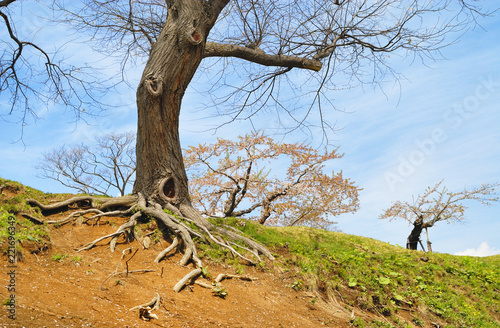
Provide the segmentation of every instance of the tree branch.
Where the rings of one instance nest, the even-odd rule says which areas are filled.
[[[4,1],[0,1],[0,7],[6,7],[10,4],[16,1],[17,0],[2,0]]]
[[[210,0],[209,3],[212,9],[212,15],[216,17],[216,16],[220,15],[219,14],[225,7],[229,2],[229,0]]]
[[[322,67],[322,63],[320,61],[311,59],[284,55],[271,55],[266,53],[258,48],[254,49],[236,45],[207,42],[204,55],[204,58],[211,57],[235,57],[266,66],[275,66],[284,67],[301,68],[316,71],[320,71]]]
[[[243,188],[240,187],[238,182],[236,182],[236,186],[232,190],[226,203],[226,208],[224,211],[224,216],[227,217],[232,216],[232,214],[235,209],[240,203],[244,197],[246,193],[248,188],[248,183],[250,178],[250,174],[252,169],[253,160],[250,160],[245,176],[242,180],[245,182]],[[239,192],[240,196],[237,198]]]

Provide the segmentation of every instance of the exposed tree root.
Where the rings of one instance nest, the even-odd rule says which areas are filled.
[[[178,239],[179,238],[175,237],[171,245],[164,250],[158,254],[157,258],[153,261],[156,263],[159,263],[169,252],[177,247],[178,243]]]
[[[118,275],[125,274],[127,277],[129,273],[134,273],[142,272],[144,273],[149,272],[153,272],[156,270],[152,269],[148,269],[132,270],[130,271],[128,266],[128,262],[134,257],[137,252],[137,248],[136,250],[132,255],[126,262],[126,270],[124,271],[119,272],[118,270],[122,261],[126,255],[132,252],[132,248],[128,248],[122,251],[122,255],[114,272],[109,275],[101,284],[99,288],[100,289],[102,290],[102,287],[106,281],[107,281],[111,278]]]
[[[79,207],[91,207],[97,209],[104,210],[109,209],[115,207],[130,207],[134,205],[137,201],[137,196],[132,195],[128,196],[113,198],[107,198],[91,196],[77,196],[64,201],[48,205],[45,205],[34,199],[27,199],[27,203],[38,207],[44,212],[63,210],[70,206],[74,206],[75,204]]]
[[[260,253],[273,260],[272,254],[262,245],[249,238],[242,236],[238,230],[231,227],[215,226],[204,218],[189,204],[173,205],[160,199],[161,204],[152,199],[146,200],[142,194],[113,198],[106,198],[90,196],[78,196],[55,204],[45,205],[36,200],[26,201],[33,206],[37,206],[44,212],[63,211],[73,207],[78,209],[62,220],[42,221],[49,224],[65,224],[76,218],[91,214],[95,215],[84,218],[84,222],[107,216],[130,216],[129,220],[118,228],[116,232],[103,236],[80,247],[78,251],[87,250],[96,246],[104,240],[110,239],[109,244],[111,251],[115,250],[118,238],[123,235],[130,241],[134,239],[134,228],[140,219],[155,219],[159,225],[165,228],[175,236],[170,246],[159,253],[154,262],[158,263],[170,252],[181,249],[184,253],[179,264],[185,266],[191,262],[195,267],[173,287],[174,291],[179,292],[189,283],[201,275],[203,265],[198,255],[196,245],[193,238],[197,238],[203,242],[216,244],[228,250],[234,257],[238,257],[253,265],[261,261]],[[118,271],[119,263],[117,268],[103,283],[115,275],[134,272],[149,272],[149,269],[130,271]],[[219,275],[216,280],[216,284],[226,278],[233,278],[237,276],[225,275]],[[250,256],[243,255],[237,248],[246,251]],[[250,278],[240,277],[240,279],[251,280]],[[120,261],[121,262],[126,254],[124,252]]]
[[[45,221],[46,223],[51,224],[56,224],[60,225],[66,223],[68,223],[71,219],[82,216],[89,213],[94,213],[101,214],[105,212],[99,211],[101,210],[91,208],[91,209],[79,211],[76,211],[72,213],[65,218],[60,220],[54,221],[53,220]]]
[[[208,289],[211,289],[214,295],[219,297],[224,298],[227,296],[227,292],[223,286],[221,286],[221,281],[224,279],[232,279],[232,278],[249,281],[253,281],[257,279],[251,277],[234,275],[224,274],[219,274],[215,280],[210,284],[205,283],[200,281],[195,281],[195,284]]]
[[[212,284],[210,284],[210,285],[200,281],[195,281],[195,284],[208,289],[214,289],[215,286]]]
[[[108,238],[112,238],[110,244],[110,248],[112,252],[114,251],[118,237],[124,233],[128,233],[128,237],[129,236],[133,236],[133,228],[137,223],[137,219],[141,216],[141,212],[137,212],[130,218],[128,222],[119,227],[116,232],[99,238],[85,245],[77,251],[87,250],[95,246],[99,242],[103,240]],[[127,231],[128,228],[128,232]]]
[[[220,288],[220,284],[222,280],[227,279],[237,279],[247,281],[254,281],[258,279],[254,278],[251,277],[235,275],[225,274],[219,274],[212,284],[207,284],[203,282],[197,281],[195,283],[200,286],[210,289],[217,290],[217,288]]]
[[[139,309],[139,318],[142,319],[147,320],[154,319],[158,319],[158,318],[155,314],[151,313],[151,311],[160,309],[159,308],[159,304],[160,306],[161,299],[158,293],[157,294],[157,295],[150,301],[141,305],[132,308],[128,311],[132,311],[138,309]]]
[[[201,275],[202,271],[201,267],[193,270],[185,276],[174,286],[173,290],[176,292],[180,292],[180,291],[189,281],[193,280],[199,276]]]
[[[21,215],[29,220],[35,224],[40,225],[44,223],[44,221],[37,218],[27,213],[22,213]]]
[[[136,309],[145,308],[150,308],[155,310],[159,309],[161,299],[158,293],[152,300],[148,302],[141,305],[136,306],[128,310],[131,311],[132,311]]]
[[[257,279],[255,278],[251,278],[253,277],[235,275],[225,274],[219,274],[215,280],[216,283],[220,283],[222,280],[227,279],[231,279],[233,278],[248,281],[254,281]]]

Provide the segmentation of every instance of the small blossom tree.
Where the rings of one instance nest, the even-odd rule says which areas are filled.
[[[423,229],[426,229],[428,251],[432,252],[431,242],[430,242],[427,229],[433,226],[440,221],[446,221],[449,223],[464,221],[466,218],[464,213],[468,207],[463,202],[470,200],[480,201],[483,205],[488,205],[499,200],[498,193],[499,183],[485,184],[469,190],[465,189],[459,192],[451,192],[443,185],[441,189],[442,180],[433,187],[428,187],[424,194],[414,199],[412,203],[397,201],[378,218],[393,220],[400,218],[404,219],[414,226],[407,240],[406,248],[416,250],[420,241],[420,236]]]
[[[342,172],[327,174],[323,172],[327,161],[343,157],[335,151],[321,153],[317,150],[301,143],[291,144],[277,142],[261,133],[255,133],[241,137],[236,141],[220,139],[214,144],[191,147],[185,151],[185,156],[193,201],[205,215],[227,217],[246,215],[262,224],[289,225],[304,225],[325,228],[334,223],[331,218],[343,213],[354,212],[359,208],[358,194],[359,188],[351,181],[343,177]]]

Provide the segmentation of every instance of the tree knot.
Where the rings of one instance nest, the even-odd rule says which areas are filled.
[[[144,83],[148,91],[152,96],[157,97],[162,94],[162,79],[160,76],[156,76],[152,74],[145,78]]]
[[[175,181],[173,177],[167,177],[163,179],[162,179],[158,187],[159,196],[164,200],[171,202],[176,198],[177,192],[177,187],[175,183]]]
[[[198,29],[195,28],[187,32],[187,38],[191,44],[195,45],[199,45],[203,40],[203,36],[202,35]]]

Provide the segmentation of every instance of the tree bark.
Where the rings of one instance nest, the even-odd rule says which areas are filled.
[[[137,144],[136,149],[137,163],[136,180],[134,186],[134,193],[140,193],[147,199],[151,199],[161,204],[169,203],[179,208],[183,205],[191,206],[188,188],[188,181],[183,161],[178,128],[181,103],[186,89],[197,69],[202,59],[207,36],[219,13],[228,1],[182,0],[184,1],[167,1],[169,13],[164,27],[152,49],[137,91],[138,121]]]
[[[411,232],[407,239],[407,241],[406,248],[409,249],[413,250],[417,250],[418,246],[418,242],[420,241],[420,237],[423,227],[424,221],[423,223],[423,218],[424,217],[420,216],[415,220],[414,224],[413,222],[414,227]]]
[[[205,50],[204,57],[234,57],[239,58],[265,66],[278,66],[292,68],[301,68],[316,71],[320,71],[322,67],[322,63],[318,60],[292,56],[267,54],[259,49],[253,49],[237,45],[229,44],[225,44],[209,42]]]

